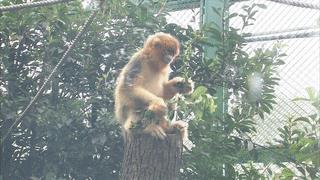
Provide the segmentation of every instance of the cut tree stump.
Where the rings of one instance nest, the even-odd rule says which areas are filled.
[[[125,150],[123,163],[122,168],[121,180],[177,180],[178,178],[179,170],[181,166],[182,146],[182,140],[180,134],[168,134],[166,139],[163,140],[157,139],[147,134],[137,134],[129,141],[125,145]]]

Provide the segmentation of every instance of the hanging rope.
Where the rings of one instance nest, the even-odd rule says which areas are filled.
[[[318,37],[320,36],[320,31],[318,30],[312,30],[314,31],[306,32],[297,32],[294,34],[281,34],[277,35],[261,36],[253,36],[245,37],[245,41],[248,42],[268,41],[275,40],[287,39],[300,38]]]
[[[62,64],[66,59],[70,53],[72,49],[73,49],[80,38],[86,31],[89,26],[93,21],[98,11],[99,10],[95,10],[90,16],[74,39],[71,43],[66,51],[62,57],[54,68],[51,73],[48,77],[35,96],[30,102],[23,112],[22,112],[10,127],[7,132],[3,137],[1,144],[2,145],[6,139],[10,134],[13,129],[14,128],[19,124],[22,122],[23,118],[34,104],[35,104],[42,94],[49,82],[55,74]]]
[[[72,1],[70,0],[44,0],[42,1],[27,3],[20,4],[7,6],[1,6],[0,9],[0,13],[6,11],[14,11],[26,8],[41,7],[55,4],[67,2]]]
[[[307,3],[291,0],[267,0],[270,1],[283,4],[294,6],[304,8],[316,9],[320,9],[320,5],[316,4]]]

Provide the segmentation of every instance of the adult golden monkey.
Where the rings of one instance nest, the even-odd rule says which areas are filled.
[[[148,37],[144,44],[144,47],[133,55],[129,62],[125,66],[121,72],[117,81],[117,85],[115,91],[115,109],[116,117],[120,123],[125,134],[130,134],[130,130],[137,124],[142,121],[144,112],[148,110],[154,113],[155,117],[159,121],[153,121],[151,120],[143,124],[142,131],[160,139],[164,139],[166,136],[166,132],[170,131],[175,128],[180,129],[183,136],[187,136],[187,123],[180,121],[176,121],[170,125],[166,118],[167,106],[164,100],[170,99],[178,93],[186,94],[192,92],[193,88],[193,83],[184,79],[185,78],[177,77],[169,80],[170,63],[174,61],[179,54],[180,45],[178,40],[169,34],[159,32]]]

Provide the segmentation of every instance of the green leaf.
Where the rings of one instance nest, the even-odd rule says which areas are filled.
[[[265,9],[267,9],[267,6],[264,4],[254,4],[260,8]]]
[[[278,60],[275,64],[274,62],[274,65],[284,65],[286,63],[282,60]]]
[[[230,19],[239,15],[238,13],[231,13],[228,17],[228,19]]]
[[[305,117],[299,117],[295,119],[294,118],[294,122],[298,121],[302,121],[307,123],[311,123],[310,122],[309,118]]]
[[[267,106],[263,103],[260,105],[262,106],[262,110],[267,113],[270,114],[270,109],[267,107],[269,106]]]
[[[291,100],[294,101],[310,101],[310,99],[306,98],[302,98],[298,97]]]
[[[192,94],[192,98],[195,99],[196,99],[203,95],[207,92],[208,89],[204,86],[198,86],[194,91]]]
[[[316,94],[315,90],[311,87],[307,87],[306,90],[308,94],[309,98],[309,99],[313,100],[316,99]]]
[[[264,119],[264,113],[261,111],[259,111],[258,114],[263,121]]]

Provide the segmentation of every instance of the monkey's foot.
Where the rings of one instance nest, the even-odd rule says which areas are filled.
[[[164,99],[159,98],[159,99],[152,101],[149,106],[148,109],[149,110],[155,113],[156,115],[161,116],[165,115],[167,112],[167,106],[163,100]]]
[[[154,124],[149,124],[143,131],[143,132],[151,135],[152,136],[163,140],[164,139],[165,139],[167,135],[166,135],[165,131],[161,128],[161,126]]]
[[[181,135],[183,140],[188,139],[188,123],[183,121],[176,121],[172,123],[170,127],[170,129],[176,130],[174,129],[176,129],[180,131]]]

